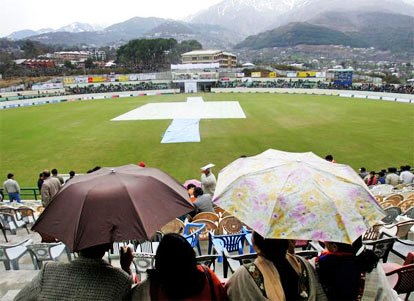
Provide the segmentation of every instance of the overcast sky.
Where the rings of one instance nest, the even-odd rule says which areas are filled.
[[[44,28],[51,28],[56,29],[74,22],[80,22],[107,26],[116,23],[124,21],[136,16],[145,17],[154,16],[164,18],[181,19],[200,10],[220,2],[222,0],[120,0],[116,1],[100,0],[71,0],[67,1],[37,0],[1,0],[0,11],[0,37],[6,36],[15,31],[26,29],[38,30]]]

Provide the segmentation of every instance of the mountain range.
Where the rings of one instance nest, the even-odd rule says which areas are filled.
[[[230,49],[234,46],[255,49],[283,46],[292,46],[303,43],[313,45],[337,44],[355,47],[372,47],[396,51],[409,51],[414,49],[414,0],[404,0],[341,0],[226,0],[188,17],[185,21],[181,21],[158,18],[145,18],[137,17],[100,29],[84,23],[76,23],[49,32],[45,29],[40,32],[26,30],[13,33],[7,38],[16,40],[26,38],[48,44],[55,44],[71,46],[119,46],[132,39],[143,38],[174,38],[179,41],[193,39],[197,40],[206,48],[217,48]]]

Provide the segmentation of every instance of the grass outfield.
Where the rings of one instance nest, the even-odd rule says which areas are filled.
[[[7,172],[13,172],[21,186],[36,186],[38,173],[44,169],[57,168],[62,174],[74,170],[78,173],[84,173],[95,166],[115,166],[144,161],[150,166],[159,168],[169,173],[181,181],[191,178],[200,178],[199,168],[209,162],[217,164],[213,171],[216,175],[220,169],[241,155],[255,155],[269,148],[295,152],[311,151],[321,156],[332,154],[338,162],[350,165],[356,169],[364,165],[368,170],[379,170],[383,168],[408,164],[414,167],[414,108],[412,104],[344,98],[328,96],[273,94],[203,94],[204,101],[239,101],[246,115],[247,119],[213,119],[200,121],[201,143],[160,144],[161,138],[172,120],[110,122],[110,119],[150,102],[185,101],[188,95],[154,96],[64,103],[5,110],[0,110],[0,177],[5,180]]]

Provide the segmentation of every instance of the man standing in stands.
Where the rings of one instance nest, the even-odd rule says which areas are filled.
[[[399,180],[400,180],[399,176],[396,174],[397,170],[395,167],[392,167],[388,168],[388,173],[385,178],[385,183],[391,185],[395,186],[399,184]]]
[[[211,173],[210,168],[214,167],[215,165],[211,163],[209,163],[201,168],[202,172],[201,179],[202,191],[203,189],[204,193],[209,194],[213,197],[214,193],[216,185],[216,178],[212,172]]]
[[[61,185],[65,184],[64,183],[64,181],[63,177],[59,176],[58,174],[58,170],[56,169],[52,169],[51,172],[52,173],[52,177],[53,177],[57,178],[60,182]]]
[[[44,181],[41,188],[42,204],[45,208],[50,204],[51,200],[56,193],[60,190],[61,186],[61,184],[58,178],[49,176],[51,175],[49,171],[45,170],[43,173]]]
[[[400,174],[400,183],[405,184],[409,184],[414,183],[414,174],[410,171],[411,167],[412,166],[407,165],[405,166],[403,166],[402,170],[403,170]]]
[[[20,188],[18,182],[14,180],[14,175],[11,173],[10,172],[7,176],[8,179],[3,183],[4,189],[7,194],[8,194],[10,202],[12,202],[15,200],[19,203],[21,203],[20,192]]]

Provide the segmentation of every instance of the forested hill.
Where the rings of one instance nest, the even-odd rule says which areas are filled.
[[[405,51],[414,52],[414,18],[409,16],[387,13],[378,12],[374,13],[349,12],[345,13],[325,13],[307,22],[302,22],[292,23],[247,38],[235,47],[242,48],[259,49],[273,47],[287,47],[301,44],[314,45],[341,45],[355,47],[373,47],[383,50],[391,50],[395,52]]]
[[[247,38],[242,42],[236,45],[236,48],[245,48],[257,49],[275,47],[282,47],[293,46],[302,44],[315,45],[348,45],[354,47],[361,47],[366,46],[357,38],[353,38],[339,31],[330,29],[326,27],[314,25],[304,22],[300,23],[292,23],[285,26],[282,26],[276,29],[264,32]]]

